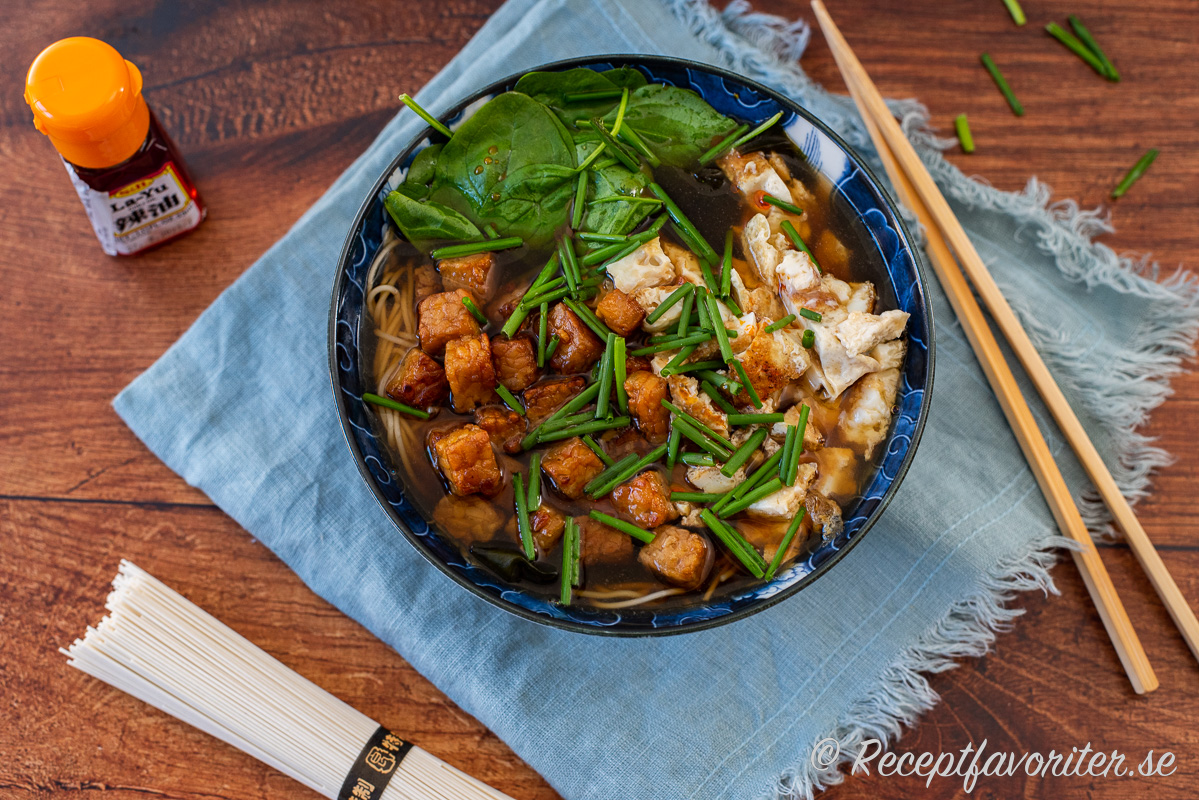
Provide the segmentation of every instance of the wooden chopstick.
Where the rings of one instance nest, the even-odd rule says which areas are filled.
[[[1082,547],[1071,553],[1135,691],[1139,694],[1155,690],[1159,683],[1060,472],[990,328],[946,242],[947,237],[968,268],[972,258],[981,272],[987,272],[971,243],[878,92],[819,0],[811,4],[844,78],[901,201],[913,211],[927,231],[927,253],[974,350],[1060,529]],[[1014,325],[1024,334],[1010,309],[1005,305]],[[1078,432],[1085,437],[1075,417]]]

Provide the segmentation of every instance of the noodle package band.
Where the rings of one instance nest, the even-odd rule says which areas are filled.
[[[1059,540],[1055,524],[942,290],[931,276],[926,290],[936,324],[937,363],[931,413],[915,458],[899,492],[871,532],[831,572],[788,600],[728,626],[677,636],[617,640],[551,629],[501,611],[452,583],[402,538],[361,480],[337,420],[327,367],[329,289],[344,239],[363,200],[391,160],[427,124],[404,109],[296,225],[214,303],[172,349],[116,399],[115,409],[151,450],[287,563],[309,587],[390,645],[458,705],[493,731],[568,800],[803,797],[839,778],[835,767],[812,764],[815,743],[833,736],[848,755],[867,737],[892,735],[937,701],[924,673],[947,668],[955,658],[984,652],[995,628],[1020,612],[1004,606],[1019,591],[1048,588]],[[1127,497],[1145,494],[1151,467],[1165,457],[1133,428],[1164,397],[1199,324],[1195,284],[1182,280],[1154,282],[1137,274],[1134,263],[1087,238],[1101,228],[1096,218],[1061,205],[1051,212],[1043,185],[1010,194],[971,181],[943,159],[916,102],[897,103],[916,147],[1012,305],[1036,325],[1029,332]],[[700,0],[508,0],[452,61],[415,96],[434,115],[498,77],[556,60],[603,53],[667,54],[727,68],[785,93],[820,118],[883,173],[866,132],[849,99],[827,93],[804,74],[798,62],[809,31],[734,1],[719,13]],[[1087,487],[1085,475],[1048,422],[1047,439],[1074,494]],[[335,793],[375,724],[367,720],[328,781]],[[1030,383],[1020,382],[1039,420],[1050,420]],[[1103,524],[1102,510],[1082,504],[1089,525]]]
[[[72,666],[154,706],[266,763],[332,800],[511,800],[506,796],[412,745],[293,671],[135,565],[123,560],[106,603],[109,615],[63,652]]]

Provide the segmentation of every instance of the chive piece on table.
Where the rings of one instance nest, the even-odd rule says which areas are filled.
[[[734,358],[733,365],[735,369],[742,381],[745,389],[754,407],[757,409],[762,409],[762,401],[753,384],[749,379],[741,362]]]
[[[766,131],[781,119],[784,113],[780,111],[756,127],[734,141],[732,147],[736,148],[752,140]]]
[[[598,442],[588,433],[581,437],[584,444],[595,453],[600,460],[604,463],[606,467],[611,467],[615,463]]]
[[[793,313],[788,315],[767,325],[765,329],[766,333],[773,333],[789,325],[795,321],[796,317]]]
[[[622,94],[622,90],[618,89],[611,90],[601,90],[573,93],[566,93],[564,99],[566,103],[585,102],[619,98]]]
[[[680,454],[679,460],[689,466],[716,466],[715,458],[709,453],[703,453],[685,452]]]
[[[722,155],[728,150],[732,148],[734,142],[749,129],[748,124],[742,124],[736,128],[720,140],[717,144],[701,155],[698,161],[699,165],[703,166]]]
[[[765,581],[772,580],[783,560],[785,554],[806,514],[806,507],[801,506],[799,513],[794,517],[778,547],[774,556],[764,576]]]
[[[363,401],[376,405],[389,408],[421,419],[426,420],[430,418],[430,414],[426,411],[412,407],[372,393],[364,393],[362,396]]]
[[[1108,77],[1107,71],[1099,57],[1081,41],[1071,33],[1067,31],[1055,22],[1051,22],[1045,26],[1046,32],[1061,43],[1089,66],[1097,73],[1104,78]]]
[[[529,468],[528,506],[531,511],[535,510],[540,506],[541,498],[541,452],[536,452],[531,456]]]
[[[735,530],[716,517],[708,508],[701,510],[701,518],[714,535],[718,538],[733,555],[754,577],[761,578],[764,574],[764,561],[758,553]]]
[[[605,430],[627,426],[632,422],[629,417],[625,416],[607,420],[593,420],[585,422],[559,430],[542,433],[539,440],[543,442],[552,442]]]
[[[784,421],[785,414],[781,413],[755,414],[728,414],[728,421],[729,425],[744,426],[762,424],[772,424]]]
[[[1024,116],[1024,109],[992,58],[986,52],[980,55],[981,62],[988,72],[1007,101],[1014,114],[1020,116]]]
[[[579,173],[572,209],[571,226],[572,230],[577,230],[582,224],[588,181],[588,172],[585,170]]]
[[[673,469],[678,461],[679,451],[681,443],[681,433],[676,429],[672,428],[669,434],[668,441],[667,463],[668,469]]]
[[[1014,22],[1018,26],[1022,26],[1026,24],[1026,16],[1018,0],[1003,0],[1004,3]]]
[[[548,330],[547,332],[548,303],[542,302],[539,307],[538,338],[538,345],[537,358],[536,362],[538,369],[544,368],[546,353]]]
[[[795,215],[802,215],[804,211],[790,202],[786,201],[767,193],[762,196],[763,201],[769,204]]]
[[[677,416],[683,418],[693,425],[710,438],[731,451],[734,446],[730,440],[714,431],[712,428],[676,405],[667,400],[661,399],[661,405],[666,408]]]
[[[706,261],[710,264],[715,264],[718,258],[715,252],[691,222],[683,213],[676,203],[671,199],[657,182],[650,182],[649,188],[653,195],[662,201],[667,212],[673,221],[692,238],[699,249],[697,253],[701,259]]]
[[[625,338],[617,336],[614,341],[614,352],[612,361],[613,373],[618,408],[621,414],[628,414],[628,395],[624,385],[627,377],[626,348]]]
[[[648,465],[659,460],[667,451],[667,444],[661,444],[637,460],[619,470],[604,483],[589,493],[593,499],[597,499],[608,494],[620,484],[630,479]]]
[[[479,253],[510,249],[523,245],[523,239],[519,237],[505,237],[497,239],[452,245],[434,249],[430,254],[433,259],[438,261],[446,259],[478,254]]]
[[[592,510],[588,513],[591,518],[629,535],[630,536],[646,544],[652,542],[654,538],[653,534],[625,521],[596,510]]]
[[[1120,80],[1120,76],[1114,65],[1100,47],[1090,32],[1076,15],[1071,14],[1068,18],[1069,23],[1077,36],[1101,61],[1105,69],[1105,78],[1116,83]]]
[[[488,324],[488,320],[486,316],[478,307],[470,297],[463,297],[462,300],[463,304],[480,325],[486,326]]]
[[[955,129],[962,151],[968,154],[974,152],[974,142],[966,113],[961,113],[955,119]]]
[[[694,290],[694,285],[690,283],[685,283],[669,294],[645,319],[645,323],[652,324],[662,317],[664,313],[676,304],[684,299],[687,294]]]
[[[763,442],[770,433],[765,429],[761,427],[736,449],[721,469],[721,473],[727,477],[732,477],[740,467],[744,465]]]
[[[815,332],[809,329],[804,331],[801,339],[801,343],[804,348],[810,349],[814,347],[815,341]]]
[[[812,310],[805,307],[806,308],[801,308],[799,312],[800,316],[815,322],[821,322],[823,318],[821,313]]]
[[[595,419],[604,419],[608,414],[608,409],[612,392],[612,382],[614,373],[613,366],[613,359],[615,348],[615,334],[609,332],[606,338],[606,346],[599,363],[599,376],[600,390],[597,399],[595,414]]]
[[[640,166],[636,159],[627,152],[624,145],[620,144],[606,128],[600,118],[592,118],[591,123],[592,127],[600,137],[603,142],[607,144],[609,151],[627,168],[633,172],[639,172]]]
[[[526,412],[524,407],[518,399],[514,396],[510,390],[501,383],[497,383],[495,390],[508,408],[522,416],[525,416]]]
[[[517,515],[518,531],[524,554],[526,558],[532,560],[535,556],[535,552],[529,515],[528,498],[525,488],[522,473],[516,473],[513,478],[513,483]]]
[[[700,384],[702,390],[712,399],[713,403],[719,407],[727,414],[736,413],[735,407],[724,398],[719,391],[710,381],[702,380]]]
[[[1151,149],[1143,155],[1118,184],[1111,194],[1112,199],[1117,199],[1123,196],[1126,192],[1143,174],[1153,162],[1156,158],[1159,152],[1157,149]]]
[[[420,105],[407,93],[399,94],[399,100],[405,105],[412,110],[428,124],[446,137],[452,137],[453,133],[448,127],[438,120]]]
[[[785,220],[781,223],[780,227],[795,246],[798,249],[805,253],[811,260],[818,272],[822,272],[820,265],[815,256],[800,236],[790,220]]]

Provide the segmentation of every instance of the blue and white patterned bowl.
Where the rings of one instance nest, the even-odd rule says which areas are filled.
[[[844,531],[786,569],[772,581],[706,602],[656,611],[643,609],[605,610],[582,607],[566,607],[507,585],[489,571],[471,564],[448,537],[441,535],[405,496],[405,488],[361,394],[372,387],[359,348],[364,326],[364,279],[389,221],[383,202],[388,191],[400,182],[417,152],[442,137],[427,128],[398,155],[374,184],[346,239],[334,283],[329,324],[329,358],[333,392],[347,441],[365,482],[401,533],[432,563],[460,585],[501,608],[534,621],[580,632],[628,636],[668,634],[699,630],[743,618],[795,594],[834,566],[872,527],[895,494],[913,458],[928,412],[934,360],[933,328],[918,251],[883,187],[849,146],[797,104],[767,88],[720,69],[678,59],[640,56],[607,56],[556,62],[537,69],[554,71],[582,67],[601,70],[630,65],[644,73],[649,81],[693,89],[720,112],[754,126],[782,110],[784,130],[816,169],[833,183],[832,202],[843,205],[876,247],[870,279],[903,310],[911,314],[907,358],[896,405],[898,409],[882,460],[860,497],[846,506]],[[441,118],[453,129],[495,94],[511,89],[521,75],[510,76],[464,99]]]

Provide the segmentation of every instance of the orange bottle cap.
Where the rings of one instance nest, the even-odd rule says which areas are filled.
[[[33,113],[35,127],[47,136],[64,159],[77,166],[95,169],[115,165],[131,157],[145,141],[149,126],[149,111],[141,92],[143,83],[140,71],[107,43],[90,37],[70,37],[51,44],[36,57],[27,74],[25,98]]]

